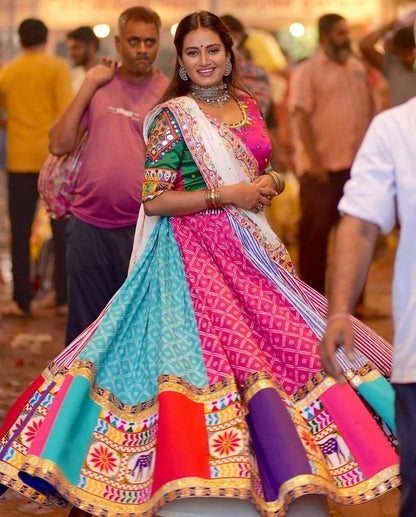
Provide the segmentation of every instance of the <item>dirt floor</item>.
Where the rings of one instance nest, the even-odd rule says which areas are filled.
[[[23,390],[64,346],[65,317],[55,315],[54,307],[37,307],[32,318],[4,318],[0,320],[0,424],[1,424],[11,404]],[[388,241],[380,250],[379,255],[371,268],[366,296],[368,304],[386,315],[385,319],[366,320],[366,323],[387,339],[391,340],[393,330],[390,314],[390,288],[394,250],[394,242]],[[398,490],[393,490],[374,501],[354,507],[345,507],[331,506],[331,514],[335,517],[398,517]],[[49,517],[66,517],[69,510],[41,507],[8,490],[0,499],[0,517],[25,517],[29,515],[45,515]],[[7,252],[0,253],[0,271],[3,271],[3,280],[0,284],[0,310],[8,300],[10,295]]]

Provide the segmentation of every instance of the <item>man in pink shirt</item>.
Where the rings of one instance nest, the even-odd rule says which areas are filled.
[[[289,97],[289,108],[293,121],[295,141],[295,161],[296,171],[300,179],[300,199],[301,213],[299,227],[299,272],[302,279],[324,295],[328,239],[332,228],[339,218],[337,205],[342,195],[344,185],[350,174],[350,167],[373,114],[373,104],[367,69],[363,63],[352,54],[348,26],[344,18],[337,14],[326,14],[319,19],[319,48],[314,56],[297,66],[292,75]]]
[[[75,98],[50,130],[50,146],[52,153],[60,155],[74,149],[84,133],[88,130],[88,139],[79,178],[79,182],[67,228],[68,246],[68,317],[66,343],[68,344],[96,318],[126,278],[133,241],[136,222],[140,206],[144,163],[143,121],[146,114],[157,102],[168,84],[168,78],[154,67],[159,48],[160,17],[153,11],[144,7],[130,7],[119,16],[119,33],[114,41],[121,60],[120,67],[112,59],[103,59],[102,63],[90,69]]]

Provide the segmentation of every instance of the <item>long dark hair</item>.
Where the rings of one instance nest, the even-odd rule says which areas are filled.
[[[236,56],[233,50],[233,40],[226,25],[219,17],[212,13],[207,11],[197,11],[183,18],[178,25],[175,35],[174,40],[177,56],[175,67],[172,78],[160,101],[164,102],[175,97],[186,95],[190,92],[190,80],[183,81],[179,76],[179,72],[180,64],[177,57],[182,57],[183,47],[185,37],[191,32],[200,28],[205,28],[217,33],[223,44],[227,53],[229,53],[230,59],[232,66],[232,70],[230,76],[224,76],[224,82],[228,84],[229,93],[237,95],[239,91],[244,91],[247,95],[252,96],[241,83]]]

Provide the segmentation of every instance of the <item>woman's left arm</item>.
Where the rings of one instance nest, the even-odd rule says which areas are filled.
[[[152,199],[147,200],[143,202],[145,214],[149,216],[155,215],[164,216],[177,216],[190,215],[204,210],[207,208],[206,195],[206,190],[188,191],[181,191],[167,190]]]

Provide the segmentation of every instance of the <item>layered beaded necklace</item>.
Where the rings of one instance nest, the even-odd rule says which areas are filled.
[[[194,98],[199,101],[204,102],[208,104],[214,104],[216,103],[218,107],[221,107],[232,98],[228,92],[228,85],[225,83],[209,87],[204,87],[191,83],[191,93]]]

